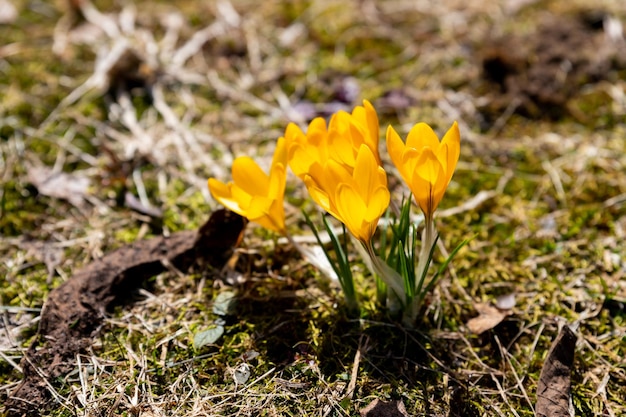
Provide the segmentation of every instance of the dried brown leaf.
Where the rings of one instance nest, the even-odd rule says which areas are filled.
[[[564,326],[559,335],[553,343],[551,347],[541,372],[537,389],[537,394],[536,415],[539,417],[558,416],[567,417],[575,415],[570,408],[570,400],[571,384],[570,377],[573,365],[576,342],[577,338],[573,331],[567,326]]]
[[[478,334],[482,333],[493,328],[503,321],[508,315],[512,314],[511,310],[502,310],[488,304],[483,303],[479,303],[474,306],[479,314],[479,316],[473,318],[468,321],[467,324],[468,329],[472,332]]]

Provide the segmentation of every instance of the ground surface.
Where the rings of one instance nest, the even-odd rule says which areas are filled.
[[[576,415],[626,415],[626,40],[626,6],[619,0],[598,2],[542,1],[459,2],[395,1],[201,2],[50,2],[18,0],[0,3],[0,281],[0,403],[7,403],[26,372],[21,361],[36,336],[42,305],[52,290],[98,259],[132,242],[196,230],[217,207],[205,188],[208,176],[228,180],[233,157],[253,155],[264,168],[269,165],[275,141],[290,120],[298,123],[370,100],[379,111],[382,133],[389,123],[404,133],[417,121],[427,121],[440,135],[457,119],[462,131],[460,164],[440,208],[438,226],[448,251],[465,237],[476,236],[459,254],[431,298],[417,329],[406,329],[375,306],[370,276],[354,254],[363,310],[360,319],[347,318],[336,284],[326,282],[286,244],[250,224],[229,273],[208,265],[186,269],[168,263],[117,300],[72,360],[63,358],[64,373],[46,378],[48,415],[356,415],[375,400],[401,400],[408,415],[533,415],[540,372],[560,327],[569,323],[577,337],[572,373],[572,406]],[[310,236],[299,210],[314,211],[302,186],[292,177],[288,184],[288,224],[294,235]],[[194,336],[216,325],[225,331],[214,343],[194,348]],[[233,291],[238,302],[224,314],[220,300]],[[395,200],[406,191],[389,169]],[[41,409],[34,399],[23,407]]]

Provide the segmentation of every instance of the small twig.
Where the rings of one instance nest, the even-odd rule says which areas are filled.
[[[0,357],[1,357],[16,370],[20,373],[23,373],[23,370],[21,366],[11,359],[11,358],[4,354],[2,350],[0,350]]]
[[[346,393],[346,397],[352,398],[355,390],[357,381],[361,355],[361,351],[365,346],[363,343],[363,338],[367,336],[362,334],[359,340],[359,345],[355,354],[352,369],[350,382],[349,382]]]
[[[105,88],[108,84],[107,74],[110,70],[120,59],[127,50],[129,45],[128,39],[122,38],[117,38],[110,49],[104,55],[100,54],[96,61],[94,72],[85,82],[76,88],[64,98],[39,126],[36,131],[36,135],[41,135],[52,122],[57,119],[58,115],[62,110],[76,102],[91,90],[96,89],[100,90]]]
[[[625,203],[626,203],[626,193],[623,193],[608,199],[604,201],[603,206],[606,208],[608,208],[621,205]]]
[[[489,190],[490,191],[483,190],[478,193],[474,196],[462,204],[458,206],[443,210],[439,211],[436,215],[437,218],[442,218],[449,217],[460,214],[464,212],[475,210],[477,208],[486,201],[491,199],[498,195],[497,191]]]
[[[542,166],[549,176],[552,182],[557,193],[557,196],[562,205],[565,206],[567,205],[566,195],[563,186],[559,173],[550,161],[546,160],[542,162]]]
[[[496,343],[500,352],[501,356],[509,367],[510,368],[515,380],[518,387],[533,413],[534,413],[534,408],[532,402],[529,397],[524,387],[523,383],[518,374],[510,359],[511,355],[507,350],[505,350],[500,341],[499,336],[498,338],[496,334],[495,339]]]
[[[237,90],[223,81],[215,70],[212,70],[207,73],[207,78],[211,85],[217,92],[234,100],[247,103],[261,111],[266,113],[273,118],[277,118],[281,116],[282,112],[279,107],[273,106],[254,95],[247,92],[248,91]]]
[[[171,64],[174,68],[183,66],[183,64],[193,56],[197,54],[206,42],[225,33],[226,25],[220,21],[216,21],[202,30],[198,31],[180,48],[176,51],[171,60]]]

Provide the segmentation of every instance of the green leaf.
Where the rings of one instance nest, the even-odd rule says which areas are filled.
[[[328,233],[336,255],[337,261],[340,271],[338,274],[341,283],[347,293],[345,286],[349,286],[352,294],[354,294],[353,279],[351,270],[346,251],[335,234],[326,217],[323,217],[323,222]],[[345,228],[344,230],[344,236],[345,234]]]
[[[333,258],[331,257],[329,253],[325,248],[317,230],[307,213],[303,210],[302,212],[305,218],[305,221],[312,231],[320,247],[323,249],[326,256],[333,269],[338,276],[341,276],[341,272],[337,266],[337,264]]]
[[[229,315],[233,313],[236,302],[236,294],[232,291],[224,291],[219,293],[214,301],[213,308],[212,310],[214,314],[221,316]]]
[[[347,254],[347,239],[344,225],[344,242],[343,246],[325,216],[322,216],[323,223],[329,236],[335,255],[335,260],[331,257],[329,251],[323,246],[317,230],[307,214],[303,211],[307,223],[312,230],[317,241],[324,251],[328,260],[338,277],[340,285],[344,293],[348,309],[355,314],[358,312],[358,303],[356,297],[356,292],[351,269]]]
[[[206,330],[200,332],[195,335],[193,343],[195,349],[199,349],[207,345],[214,344],[224,333],[225,328],[221,325],[216,325],[216,326]]]
[[[419,293],[420,299],[420,304],[423,299],[428,292],[431,291],[434,286],[447,267],[454,257],[460,250],[462,248],[470,242],[474,237],[463,240],[454,250],[453,250],[434,275],[431,280],[420,294]]]
[[[416,294],[419,296],[420,300],[424,298],[424,296],[434,284],[433,282],[436,278],[438,273],[435,275],[425,289],[422,289],[425,280],[433,257],[436,244],[440,236],[437,234],[429,251],[425,266],[420,277],[417,285]]]

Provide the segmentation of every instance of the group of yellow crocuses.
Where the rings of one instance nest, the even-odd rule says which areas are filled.
[[[268,176],[249,156],[237,157],[232,166],[232,182],[225,184],[212,178],[207,182],[212,195],[227,208],[271,230],[287,236],[283,203],[288,165],[296,176],[304,182],[312,199],[322,208],[344,224],[347,230],[368,249],[380,218],[390,205],[390,193],[387,186],[387,176],[379,154],[379,120],[374,108],[366,99],[361,106],[355,107],[351,114],[343,110],[334,114],[327,124],[324,118],[315,118],[304,133],[297,125],[291,123],[287,126],[284,137],[279,138]],[[441,200],[455,170],[460,152],[460,135],[456,121],[440,141],[429,125],[419,122],[409,132],[405,143],[390,125],[386,132],[386,145],[390,157],[424,214],[426,229],[431,229],[433,215]],[[434,242],[431,232],[428,241]]]

